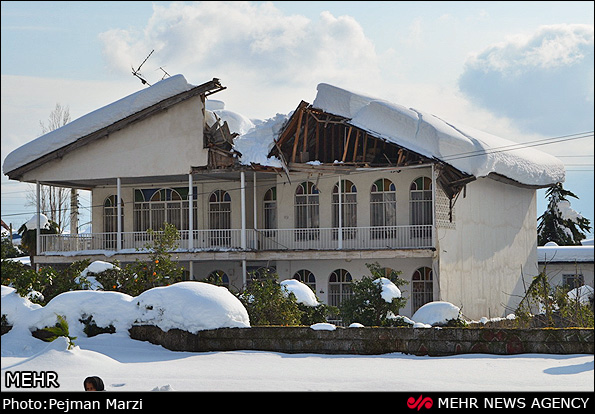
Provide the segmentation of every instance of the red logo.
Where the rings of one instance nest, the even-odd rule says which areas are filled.
[[[418,412],[421,408],[431,408],[433,405],[433,400],[429,397],[424,398],[421,394],[417,400],[413,397],[409,397],[407,401],[407,404],[408,408],[412,409],[417,408]]]

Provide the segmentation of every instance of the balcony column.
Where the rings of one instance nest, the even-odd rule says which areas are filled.
[[[247,245],[246,234],[246,202],[245,173],[242,169],[241,174],[241,246],[242,250],[245,250]]]
[[[338,193],[338,248],[341,250],[343,247],[343,242],[342,219],[342,185],[341,176],[339,176]]]
[[[121,199],[122,201],[121,194],[121,180],[119,176],[117,179],[117,201],[116,199],[117,207],[117,240],[116,249],[117,251],[121,250],[122,244],[122,206]]]
[[[258,244],[257,233],[257,227],[258,229],[257,222],[257,183],[256,172],[254,172],[253,175],[253,230],[254,228],[253,235],[253,249],[257,249]]]
[[[191,250],[193,249],[193,240],[194,242],[193,233],[193,225],[194,227],[193,218],[194,204],[193,187],[193,181],[192,172],[188,176],[188,201],[189,205],[188,212],[189,216],[188,217],[188,249]]]
[[[189,173],[188,178],[188,194],[187,198],[189,206],[188,209],[188,249],[190,252],[193,248],[194,241],[193,234],[193,225],[194,227],[193,218],[194,204],[193,187],[193,180],[192,173]],[[193,262],[190,257],[188,270],[189,272],[189,280],[194,280],[193,269]]]
[[[431,172],[432,178],[432,227],[431,231],[432,237],[432,247],[436,248],[436,210],[436,171],[435,166],[433,163],[432,166]]]
[[[242,250],[246,250],[247,243],[246,234],[246,218],[245,179],[245,172],[243,169],[240,173],[241,177],[241,223],[241,246]],[[243,286],[246,287],[247,275],[247,267],[245,257],[242,261],[242,276]]]
[[[36,256],[40,255],[41,250],[40,225],[40,207],[41,191],[40,184],[38,180],[36,180]],[[36,265],[37,270],[39,265]],[[12,234],[11,237],[12,239]]]

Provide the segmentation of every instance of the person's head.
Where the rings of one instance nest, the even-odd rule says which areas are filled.
[[[85,391],[102,391],[104,390],[104,386],[103,382],[100,377],[94,376],[90,376],[92,377],[87,377],[84,381],[84,387]]]

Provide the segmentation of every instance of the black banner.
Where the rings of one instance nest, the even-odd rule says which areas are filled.
[[[353,408],[356,401],[376,407],[380,404],[390,404],[390,409],[398,409],[413,413],[440,410],[454,410],[519,409],[523,410],[562,409],[593,410],[594,392],[300,392],[177,392],[112,392],[58,392],[52,391],[24,392],[2,391],[2,411],[16,413],[31,410],[56,413],[99,412],[140,412],[169,407],[173,408],[190,406],[199,409],[211,403],[222,404],[214,409],[224,408],[229,411],[234,405],[246,409],[248,404],[257,409],[268,407],[276,410],[291,407],[300,410],[299,405],[304,404],[304,409],[322,409]]]

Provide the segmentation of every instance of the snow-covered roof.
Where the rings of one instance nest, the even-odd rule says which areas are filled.
[[[3,173],[7,174],[12,171],[40,158],[58,149],[65,147],[79,139],[100,130],[169,98],[197,87],[188,83],[183,75],[174,75],[154,84],[150,87],[141,90],[74,120],[60,128],[49,132],[27,143],[8,154],[3,165]]]
[[[537,246],[538,262],[543,263],[568,263],[587,262],[594,263],[594,244],[577,246],[558,246],[555,242],[550,242],[543,246]]]
[[[317,88],[317,95],[312,106],[332,114],[348,118],[351,125],[424,156],[437,159],[449,164],[460,171],[478,177],[485,177],[492,173],[500,175],[525,185],[534,186],[548,186],[565,180],[565,170],[562,162],[553,156],[532,148],[528,148],[508,140],[462,125],[453,125],[438,117],[425,112],[327,84],[322,82]]]

